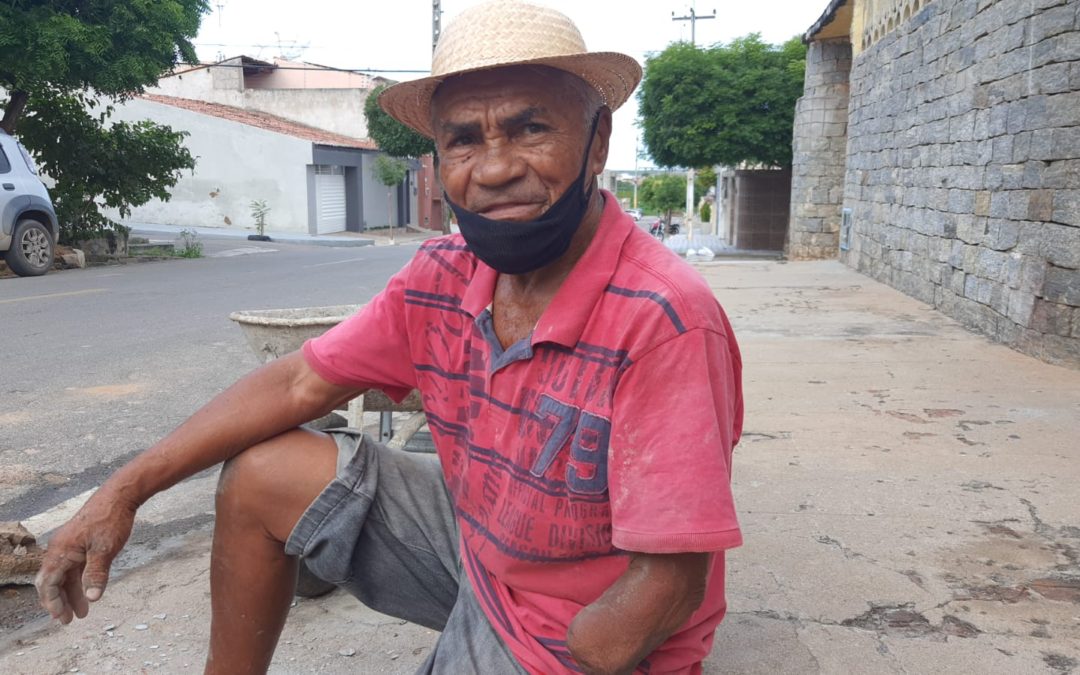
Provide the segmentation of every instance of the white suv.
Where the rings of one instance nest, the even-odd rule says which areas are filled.
[[[0,254],[14,273],[21,276],[36,276],[46,273],[53,264],[55,244],[59,233],[57,220],[47,189],[40,179],[32,160],[19,142],[0,129]]]

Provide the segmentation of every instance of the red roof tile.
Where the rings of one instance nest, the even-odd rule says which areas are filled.
[[[210,102],[153,94],[145,94],[141,97],[150,101],[248,125],[262,129],[306,140],[323,145],[374,150],[379,149],[373,140],[354,138],[316,128],[263,112],[243,109]]]

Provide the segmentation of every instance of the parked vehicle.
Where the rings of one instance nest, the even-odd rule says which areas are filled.
[[[22,145],[4,131],[0,129],[0,254],[14,273],[21,276],[35,276],[44,274],[52,267],[59,230],[54,209],[46,187],[42,182],[31,158]]]
[[[650,227],[650,234],[662,241],[666,236],[678,234],[680,230],[680,223],[673,222],[665,228],[663,220],[659,220]]]
[[[643,216],[643,210],[635,208],[626,209],[626,214],[628,214],[636,220],[640,220]]]

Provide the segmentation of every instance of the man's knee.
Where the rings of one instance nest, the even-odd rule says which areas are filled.
[[[337,451],[334,440],[325,434],[301,429],[296,429],[267,440],[239,453],[224,464],[220,475],[215,501],[219,517],[224,515],[258,523],[274,537],[283,540],[307,507],[334,477]]]

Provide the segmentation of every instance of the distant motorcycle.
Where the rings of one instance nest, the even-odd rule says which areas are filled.
[[[663,221],[658,221],[650,227],[650,234],[659,240],[664,241],[665,236],[678,234],[680,230],[680,227],[678,223],[673,223],[665,228]]]

